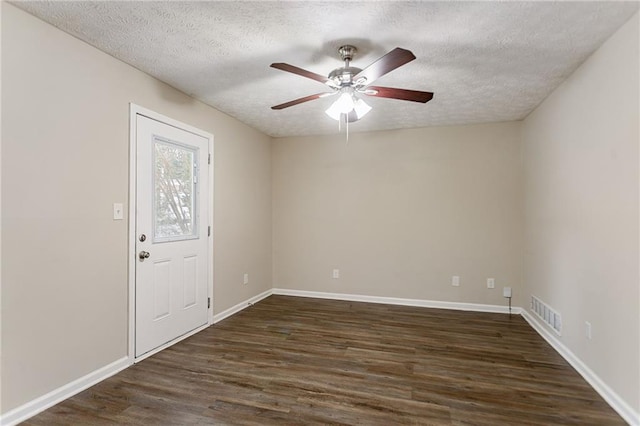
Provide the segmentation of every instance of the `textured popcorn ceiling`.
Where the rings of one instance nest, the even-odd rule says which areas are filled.
[[[323,113],[335,98],[324,98],[279,111],[270,110],[270,106],[325,90],[325,86],[312,80],[270,68],[271,62],[285,62],[325,75],[342,64],[337,53],[339,45],[350,43],[359,49],[352,65],[363,68],[397,46],[411,50],[417,59],[377,80],[377,85],[435,92],[434,99],[426,104],[366,97],[373,110],[361,120],[350,125],[350,131],[361,131],[514,120],[522,119],[531,111],[638,9],[638,2],[390,2],[386,1],[288,2],[13,2],[19,7],[123,61],[272,136],[324,134],[337,132],[337,123]]]

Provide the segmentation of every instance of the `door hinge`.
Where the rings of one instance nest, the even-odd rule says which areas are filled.
[[[211,305],[211,299],[209,296],[208,300],[208,304],[207,308],[210,309]]]
[[[208,226],[208,236],[211,236],[211,226]]]
[[[209,152],[208,157],[208,164],[211,164],[211,155]]]

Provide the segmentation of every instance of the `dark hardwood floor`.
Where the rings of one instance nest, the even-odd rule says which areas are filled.
[[[180,425],[208,424],[233,425],[308,424],[412,425],[616,425],[625,423],[596,393],[520,316],[395,306],[279,296],[271,297],[131,367],[27,421],[26,425],[99,425],[103,424]]]

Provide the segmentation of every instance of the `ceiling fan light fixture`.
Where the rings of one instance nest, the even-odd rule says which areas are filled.
[[[340,96],[325,112],[330,118],[339,121],[343,114],[348,114],[355,110],[357,118],[360,119],[370,111],[371,107],[362,100],[355,96],[352,91],[344,91]]]
[[[328,115],[332,118],[336,120],[340,120],[341,114],[346,114],[352,111],[354,108],[355,103],[353,99],[353,95],[351,93],[344,91],[340,96],[325,112]]]

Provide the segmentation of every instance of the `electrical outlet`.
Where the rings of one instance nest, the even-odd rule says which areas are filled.
[[[493,278],[488,278],[487,281],[487,288],[490,289],[494,289],[495,287],[495,279]]]
[[[243,284],[245,284],[245,285],[249,283],[249,275],[248,273],[244,273],[243,280]]]
[[[337,279],[340,278],[340,270],[338,269],[333,269],[332,276],[333,279]]]
[[[460,277],[458,276],[453,276],[451,281],[451,285],[454,286],[460,286]]]

